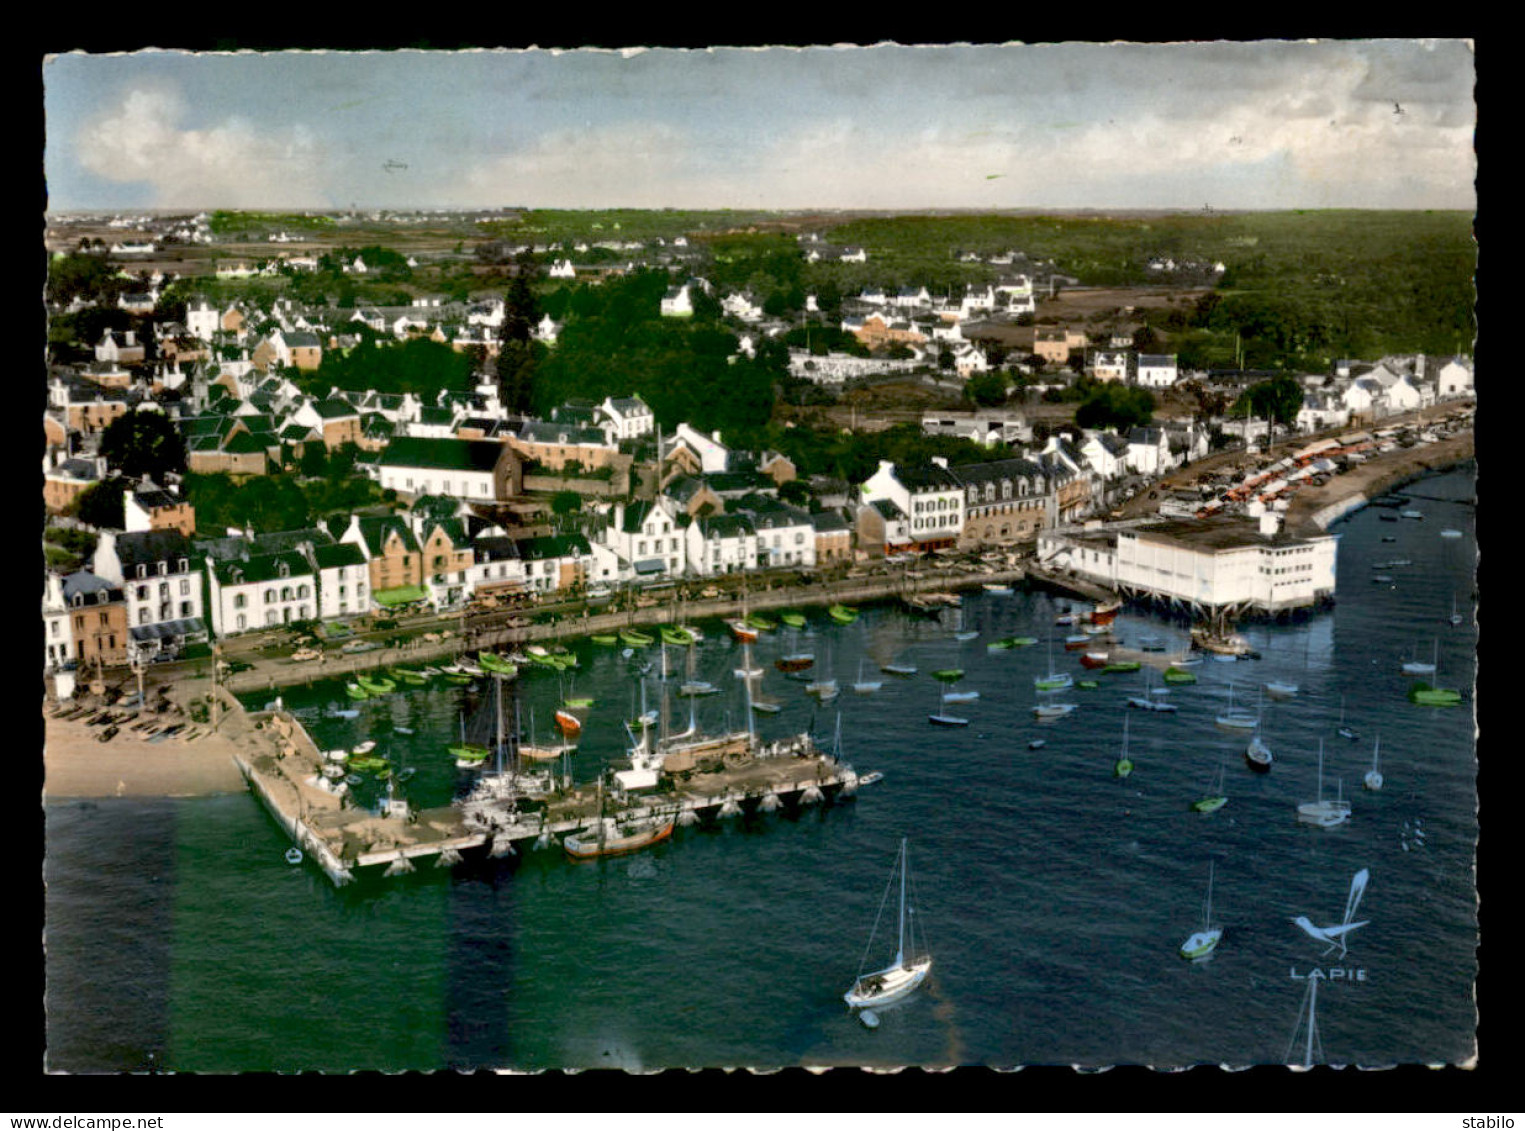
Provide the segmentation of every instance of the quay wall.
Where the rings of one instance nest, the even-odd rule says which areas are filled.
[[[508,647],[529,643],[571,639],[637,626],[671,623],[679,613],[669,602],[646,608],[600,613],[589,610],[582,616],[520,628],[475,627],[433,643],[416,639],[399,648],[385,648],[349,655],[336,650],[325,653],[320,663],[251,657],[254,668],[226,676],[220,684],[234,693],[296,685],[396,664],[408,665],[452,660],[465,651]],[[743,603],[748,611],[880,600],[911,592],[937,592],[994,582],[1024,581],[1025,570],[1017,568],[962,574],[928,570],[929,576],[850,579],[805,587],[787,586],[748,593],[744,602],[740,595],[683,602],[680,615],[686,619],[733,618],[741,615]]]

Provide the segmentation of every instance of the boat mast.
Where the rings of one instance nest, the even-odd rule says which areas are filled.
[[[897,946],[897,953],[894,964],[897,967],[904,967],[904,942],[906,911],[906,881],[908,844],[907,839],[903,837],[901,853],[901,882],[899,920],[899,936]]]

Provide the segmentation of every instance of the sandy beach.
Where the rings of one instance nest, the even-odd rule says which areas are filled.
[[[51,717],[57,703],[43,702],[45,777],[43,799],[127,797],[190,797],[240,791],[247,787],[231,755],[238,749],[251,753],[265,748],[241,712],[227,711],[217,732],[190,722],[179,735],[156,742],[131,726],[138,718],[123,724],[109,743],[97,741],[105,727],[86,725],[87,713],[73,719]],[[173,712],[153,717],[164,723],[186,721],[183,715]]]

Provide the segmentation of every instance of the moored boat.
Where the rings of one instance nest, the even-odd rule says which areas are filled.
[[[659,843],[672,836],[676,818],[669,816],[623,821],[613,817],[601,817],[591,825],[563,838],[563,848],[567,855],[575,859],[584,859],[628,853]]]
[[[836,604],[828,607],[828,615],[839,624],[850,624],[856,621],[859,615],[857,610],[841,604]]]

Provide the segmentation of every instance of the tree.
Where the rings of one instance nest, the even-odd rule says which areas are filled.
[[[529,282],[536,267],[532,248],[527,248],[516,258],[516,270],[505,299],[505,314],[500,336],[500,349],[497,364],[497,373],[501,399],[510,412],[523,413],[530,409],[533,398],[533,381],[538,358],[534,349],[533,334],[539,316],[535,296]]]
[[[781,484],[778,489],[778,495],[781,500],[797,506],[805,506],[809,504],[813,497],[807,483],[798,479],[792,479]]]
[[[102,435],[100,451],[110,466],[132,480],[147,476],[161,482],[166,473],[185,471],[186,453],[184,441],[172,422],[163,413],[135,410],[113,420]]]
[[[998,373],[986,372],[973,375],[967,382],[964,389],[964,396],[978,405],[990,407],[1005,403],[1007,396],[1006,380]]]
[[[99,528],[121,530],[125,525],[124,497],[128,487],[128,481],[119,477],[112,477],[86,488],[75,501],[75,512],[80,521]]]
[[[577,492],[569,490],[557,491],[551,500],[551,510],[558,520],[558,525],[565,527],[568,519],[580,511],[582,504],[582,498]]]

